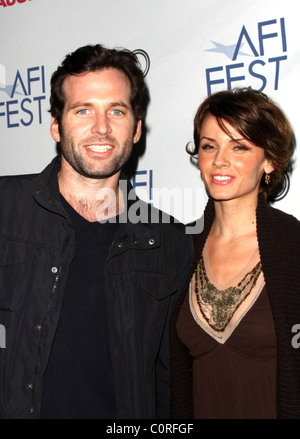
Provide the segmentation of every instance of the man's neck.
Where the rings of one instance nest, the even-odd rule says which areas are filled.
[[[108,178],[99,179],[89,178],[81,175],[67,166],[62,166],[58,175],[58,182],[60,192],[67,202],[82,216],[90,222],[101,221],[106,220],[119,214],[123,211],[123,195],[119,188],[119,178],[120,172]]]

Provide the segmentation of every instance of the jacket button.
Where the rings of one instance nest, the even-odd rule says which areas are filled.
[[[57,267],[52,267],[51,270],[52,273],[57,273],[58,271]]]
[[[33,388],[33,384],[29,383],[31,384],[27,384],[27,388],[28,390],[32,390]]]
[[[149,239],[149,244],[152,245],[156,242],[155,241],[154,239]]]
[[[42,325],[38,325],[40,324],[36,325],[36,330],[39,331],[42,329]]]
[[[123,242],[119,242],[118,245],[119,248],[123,247]]]

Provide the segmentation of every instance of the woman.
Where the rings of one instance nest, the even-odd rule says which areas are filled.
[[[291,162],[293,139],[292,129],[284,114],[265,94],[251,89],[237,89],[233,91],[222,91],[209,96],[199,107],[194,120],[194,149],[187,152],[197,157],[202,179],[209,195],[209,200],[205,210],[203,232],[194,237],[195,255],[190,277],[174,311],[171,332],[172,404],[172,418],[300,418],[300,350],[292,346],[293,326],[300,323],[300,222],[292,216],[270,207],[267,201],[281,187]]]

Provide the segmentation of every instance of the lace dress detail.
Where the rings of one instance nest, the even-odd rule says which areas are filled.
[[[208,331],[208,323],[201,325],[192,308],[190,299],[187,295],[180,312],[177,322],[177,330],[180,340],[187,348],[193,359],[193,394],[194,418],[211,419],[276,419],[276,368],[277,346],[274,324],[266,287],[264,286],[259,294],[254,295],[257,300],[252,300],[251,304],[241,316],[231,331],[231,336],[221,340],[212,335],[212,330]]]
[[[199,308],[203,317],[214,331],[223,332],[237,309],[240,305],[250,293],[256,282],[261,272],[262,267],[260,262],[248,273],[243,278],[236,287],[230,287],[220,292],[212,283],[210,283],[206,273],[203,257],[202,254],[194,275],[194,288]]]

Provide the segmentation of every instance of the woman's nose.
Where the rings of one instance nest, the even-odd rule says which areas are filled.
[[[226,151],[219,149],[219,151],[218,149],[214,158],[213,164],[218,168],[224,167],[228,167],[230,164],[227,151]]]

